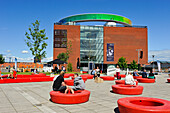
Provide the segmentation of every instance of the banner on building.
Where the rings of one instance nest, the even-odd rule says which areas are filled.
[[[15,71],[17,71],[17,58],[15,58]]]
[[[107,61],[114,61],[114,43],[107,43]]]
[[[161,69],[161,63],[159,62],[157,62],[158,70],[160,73]]]

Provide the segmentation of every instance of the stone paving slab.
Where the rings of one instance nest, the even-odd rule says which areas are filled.
[[[95,83],[94,80],[87,80],[86,85],[86,89],[90,91],[91,91],[91,93],[89,101],[85,103],[80,104],[70,105],[57,104],[50,101],[49,102],[50,97],[49,92],[51,91],[52,83],[53,82],[47,82],[25,83],[4,84],[0,84],[0,113],[53,113],[114,113],[118,106],[116,101],[120,98],[127,97],[132,97],[133,95],[122,95],[116,94],[111,92],[112,88],[110,87],[115,84],[115,81],[104,81],[104,83]],[[156,83],[140,83],[138,84],[144,86],[144,90],[142,95],[135,95],[136,96],[151,97],[165,99],[170,101],[170,83],[165,83],[167,82],[168,74],[159,74],[161,75],[156,75]]]

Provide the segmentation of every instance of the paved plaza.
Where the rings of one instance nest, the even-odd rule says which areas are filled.
[[[117,101],[119,98],[126,97],[130,97],[127,95],[122,95],[116,94],[111,92],[111,86],[115,84],[115,81],[104,81],[104,83],[95,83],[94,80],[87,80],[86,83],[86,89],[90,91],[91,93],[89,101],[85,103],[80,104],[70,105],[57,104],[50,101],[49,102],[50,97],[49,93],[51,89],[52,82],[21,83],[13,84],[0,84],[0,113],[42,113],[40,112],[49,113],[118,113],[117,110],[118,104],[117,106]],[[165,99],[170,101],[170,83],[165,83],[167,82],[167,78],[169,78],[168,74],[158,74],[160,75],[156,75],[156,83],[141,83],[137,84],[140,85],[144,86],[144,90],[142,95],[138,95],[136,96],[151,97]]]

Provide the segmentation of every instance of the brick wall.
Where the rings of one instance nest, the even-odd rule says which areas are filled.
[[[68,63],[72,63],[73,69],[75,71],[80,71],[77,68],[77,58],[80,58],[80,26],[68,25],[54,25],[54,30],[60,29],[63,30],[67,30],[67,38],[68,42],[71,41],[72,43],[72,52],[68,61]],[[64,53],[66,52],[66,48],[53,48],[53,59],[57,59],[58,54],[64,52]]]
[[[104,27],[104,64],[115,64],[117,63],[119,58],[123,56],[124,57],[125,57],[128,62],[129,63],[133,61],[133,60],[138,61],[138,51],[137,53],[136,49],[142,49],[143,51],[143,58],[139,60],[141,64],[147,64],[148,62],[148,45],[147,32],[147,28],[140,28],[122,27]],[[114,62],[107,62],[106,56],[107,48],[107,43],[114,43]]]
[[[138,49],[142,49],[143,51],[143,58],[139,60],[141,64],[147,64],[148,62],[148,45],[147,28],[140,28],[122,27],[104,27],[104,64],[115,64],[117,63],[119,58],[123,56],[124,57],[125,57],[128,62],[129,63],[133,61],[133,60],[138,61],[138,52],[135,50]],[[68,61],[68,62],[72,63],[74,71],[79,71],[77,68],[77,60],[78,56],[80,59],[80,26],[68,25],[54,25],[54,30],[56,29],[67,30],[67,40],[72,42],[72,52]],[[108,62],[106,61],[107,43],[114,43],[114,61],[112,62]],[[63,52],[67,52],[65,48],[53,48],[53,59],[57,59],[58,54]]]

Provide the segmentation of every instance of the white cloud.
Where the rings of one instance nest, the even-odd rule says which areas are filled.
[[[23,54],[27,54],[29,52],[25,50],[22,51]]]
[[[9,53],[12,51],[8,50],[5,52]]]
[[[41,63],[42,62],[48,62],[53,60],[53,57],[50,57],[42,59]]]
[[[152,55],[155,55],[154,60],[157,61],[155,60],[166,61],[170,61],[170,50],[153,50],[148,52],[150,53],[147,55],[149,55],[148,58],[149,61],[153,61]]]
[[[20,62],[33,62],[33,58],[30,57],[24,58],[17,57],[17,61]]]
[[[15,60],[15,58],[17,58],[17,62],[34,62],[34,58],[32,57],[33,58],[29,57],[23,58],[22,57],[10,56],[10,57],[5,55],[2,57],[4,57],[6,62],[10,62],[8,61],[14,62]],[[45,58],[40,61],[42,62],[48,62],[53,60],[53,57],[47,57],[49,58]]]

